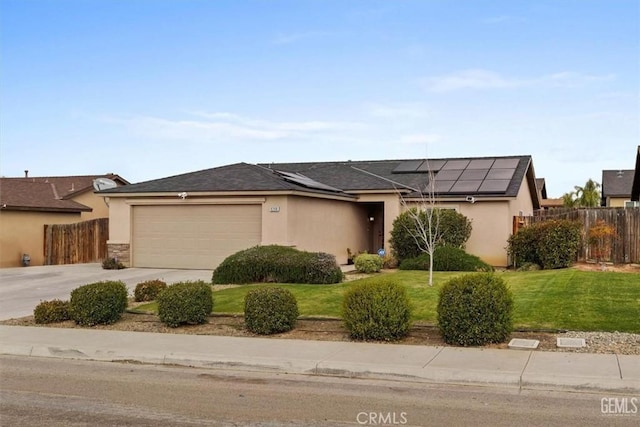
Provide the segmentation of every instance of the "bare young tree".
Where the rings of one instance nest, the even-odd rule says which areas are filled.
[[[406,227],[406,231],[410,234],[421,252],[429,254],[429,276],[428,285],[433,287],[433,263],[435,250],[438,243],[441,238],[440,221],[440,210],[436,206],[435,175],[429,167],[428,177],[428,181],[425,187],[417,192],[419,196],[410,198],[398,192],[402,206],[412,220],[410,224]]]

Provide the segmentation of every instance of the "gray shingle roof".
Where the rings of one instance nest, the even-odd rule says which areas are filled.
[[[128,185],[105,191],[102,193],[212,192],[267,191],[301,191],[317,193],[348,194],[328,190],[325,185],[349,193],[357,193],[363,191],[385,191],[403,189],[411,190],[424,189],[428,181],[427,165],[436,171],[436,184],[439,180],[439,168],[443,170],[441,177],[449,177],[441,182],[447,190],[438,192],[438,197],[459,197],[463,195],[474,195],[516,197],[522,182],[531,166],[531,156],[440,159],[429,159],[428,164],[422,159],[331,162],[249,164],[239,163]],[[302,175],[310,180],[292,180],[278,171]],[[530,183],[535,193],[535,183]],[[313,181],[323,185],[314,186]]]
[[[640,201],[640,145],[637,149],[636,159],[634,179],[633,181],[632,190],[631,200]]]
[[[634,178],[634,170],[603,170],[602,175],[602,182],[601,186],[603,198],[610,197],[630,197]]]

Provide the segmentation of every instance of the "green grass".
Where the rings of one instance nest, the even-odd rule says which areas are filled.
[[[518,329],[563,329],[593,331],[619,331],[640,333],[640,275],[631,273],[593,272],[563,269],[540,271],[495,273],[504,278],[514,295],[514,326]],[[465,273],[447,272],[434,272],[434,287],[427,287],[427,271],[398,271],[393,273],[385,273],[357,281],[358,282],[379,280],[386,277],[391,278],[407,286],[408,294],[413,306],[412,320],[435,323],[439,288],[450,278]],[[310,285],[288,284],[277,285],[290,290],[296,296],[301,316],[340,317],[343,292],[356,281],[334,285]],[[244,294],[253,288],[272,285],[248,285],[214,291],[214,313],[243,313]],[[139,307],[140,310],[157,312],[157,304],[152,303]]]

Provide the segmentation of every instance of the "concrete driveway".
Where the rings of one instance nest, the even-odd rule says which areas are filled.
[[[167,269],[131,268],[120,270],[103,270],[100,263],[50,266],[37,266],[0,269],[0,320],[3,320],[31,315],[36,305],[42,300],[61,299],[68,300],[73,289],[86,284],[106,280],[120,280],[127,284],[131,296],[136,285],[144,280],[159,279],[171,284],[179,281],[192,280],[198,280],[211,281],[212,270],[189,270]]]

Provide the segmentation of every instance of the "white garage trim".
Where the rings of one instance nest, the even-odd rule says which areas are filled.
[[[262,229],[261,204],[207,205],[173,205],[140,205],[132,207],[132,266],[137,267],[202,269],[213,269],[229,255],[238,251],[261,243]]]

